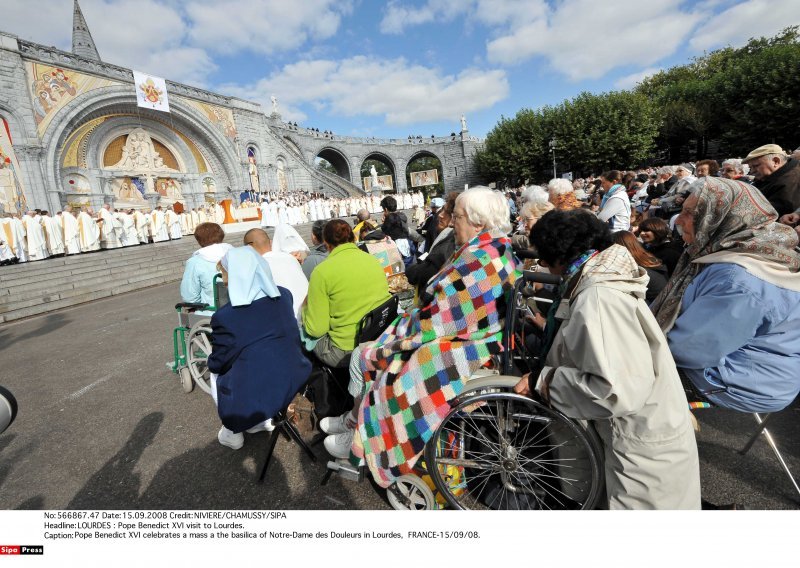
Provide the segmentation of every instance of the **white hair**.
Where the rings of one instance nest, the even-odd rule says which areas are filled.
[[[667,174],[672,175],[675,173],[675,169],[671,166],[664,166],[658,169],[658,174],[661,175],[665,175]]]
[[[559,195],[568,193],[574,191],[572,184],[569,180],[560,178],[553,178],[548,183],[547,188],[551,195]]]
[[[544,203],[549,201],[549,196],[546,189],[538,185],[530,185],[522,193],[521,198],[523,203],[528,203],[532,202],[537,203]]]
[[[468,220],[472,225],[483,226],[487,229],[497,229],[505,233],[511,231],[510,211],[507,199],[502,193],[483,186],[474,186],[459,195],[456,202],[463,206]]]
[[[749,171],[749,166],[743,163],[741,159],[736,158],[732,158],[723,161],[721,167],[723,167],[726,165],[730,165],[735,168],[736,171],[740,172],[745,176]]]

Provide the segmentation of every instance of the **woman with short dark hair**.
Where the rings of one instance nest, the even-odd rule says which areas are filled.
[[[647,277],[626,248],[611,243],[611,234],[607,225],[586,211],[550,211],[538,221],[531,233],[531,243],[539,251],[540,261],[563,279],[547,319],[541,369],[524,376],[514,390],[525,395],[534,390],[554,407],[574,419],[585,420],[596,430],[603,444],[608,507],[612,509],[700,509],[699,461],[686,398],[665,338],[645,301]]]

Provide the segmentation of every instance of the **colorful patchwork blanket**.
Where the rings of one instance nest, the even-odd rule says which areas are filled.
[[[411,472],[425,445],[450,409],[449,401],[461,393],[467,379],[495,354],[500,352],[505,311],[505,290],[514,283],[515,273],[510,241],[503,233],[484,231],[463,246],[430,282],[423,296],[424,304],[400,317],[376,341],[363,344],[360,362],[366,380],[366,392],[360,408],[358,425],[352,449],[354,455],[364,458],[378,484],[386,488],[399,476]]]

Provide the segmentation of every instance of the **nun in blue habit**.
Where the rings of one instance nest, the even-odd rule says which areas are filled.
[[[233,449],[242,448],[244,431],[253,432],[272,429],[271,418],[288,405],[310,375],[312,365],[303,354],[291,294],[287,289],[275,286],[269,264],[249,246],[232,249],[220,261],[223,278],[227,283],[230,302],[218,310],[211,319],[212,335],[211,340],[212,352],[208,359],[208,367],[211,372],[218,410],[223,426],[218,435],[220,443]]]

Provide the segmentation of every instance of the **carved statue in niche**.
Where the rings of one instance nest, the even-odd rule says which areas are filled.
[[[109,167],[109,169],[115,169],[144,172],[153,171],[175,171],[174,169],[166,166],[162,158],[156,150],[148,133],[143,128],[137,128],[129,133],[122,151],[122,157],[117,163]]]

